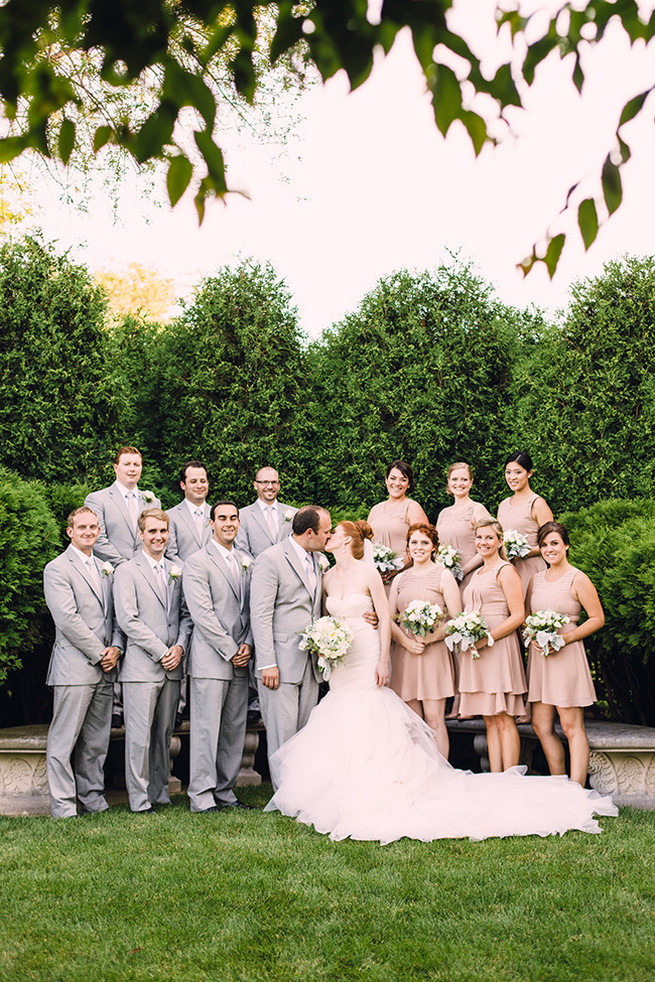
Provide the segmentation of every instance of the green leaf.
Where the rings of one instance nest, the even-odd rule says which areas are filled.
[[[227,192],[223,155],[221,150],[214,141],[211,134],[204,130],[194,132],[195,141],[207,165],[208,173],[207,177],[203,178],[201,185],[213,190],[221,196]]]
[[[619,128],[631,120],[639,113],[643,106],[646,99],[654,89],[652,88],[643,92],[626,103],[623,108],[619,123]]]
[[[555,273],[564,244],[566,236],[563,233],[556,236],[550,240],[546,253],[543,260],[548,270],[549,277],[552,279]]]
[[[304,18],[291,15],[297,5],[289,0],[278,1],[278,14],[276,31],[271,44],[270,56],[272,64],[285,52],[296,44],[304,36],[302,27]]]
[[[589,198],[582,201],[578,209],[578,225],[584,242],[585,250],[588,250],[590,246],[595,240],[597,236],[599,225],[597,211],[595,203],[593,199]]]
[[[114,131],[112,127],[108,125],[103,125],[98,127],[95,131],[93,139],[93,147],[94,153],[97,153],[101,148],[107,144],[114,134]]]
[[[175,116],[166,105],[162,104],[150,115],[135,136],[134,145],[132,151],[136,159],[141,163],[161,155],[162,148],[170,143],[175,121]]]
[[[9,137],[0,140],[0,163],[6,163],[16,158],[25,148],[25,141],[24,137]]]
[[[605,160],[602,170],[602,184],[604,197],[607,208],[610,215],[614,213],[621,204],[622,196],[622,184],[619,169],[611,160],[609,153]]]
[[[475,156],[477,157],[488,138],[487,128],[483,119],[477,114],[470,111],[464,111],[461,115],[461,119],[468,133],[474,148]]]
[[[171,206],[175,206],[186,190],[192,177],[193,169],[192,164],[185,155],[180,154],[172,158],[168,168],[166,181],[169,198]]]
[[[429,86],[433,92],[432,101],[434,108],[435,121],[441,133],[445,136],[454,120],[462,116],[462,97],[460,84],[454,73],[449,67],[435,64],[429,80]]]
[[[61,125],[59,135],[59,154],[62,162],[67,165],[75,143],[76,126],[72,120],[65,118]]]

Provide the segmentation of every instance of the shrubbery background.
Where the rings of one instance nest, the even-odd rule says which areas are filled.
[[[382,279],[357,310],[310,344],[300,331],[289,292],[270,267],[246,263],[205,280],[177,319],[164,327],[130,316],[118,324],[107,319],[105,298],[86,270],[38,241],[28,238],[0,248],[0,466],[0,559],[3,587],[0,599],[0,679],[11,672],[0,702],[5,724],[47,718],[42,687],[51,636],[40,592],[42,566],[62,547],[62,523],[69,509],[82,502],[87,489],[112,483],[111,457],[120,444],[135,444],[145,453],[143,487],[157,491],[166,507],[178,501],[177,473],[183,460],[196,456],[207,462],[213,493],[234,496],[241,505],[252,500],[252,472],[265,463],[281,470],[285,501],[324,503],[338,515],[362,516],[384,493],[384,466],[397,455],[412,462],[417,472],[416,496],[432,519],[445,504],[445,468],[454,460],[468,460],[476,471],[475,495],[493,511],[506,492],[502,466],[508,451],[526,448],[535,462],[533,485],[572,526],[575,562],[591,574],[607,609],[608,625],[589,645],[595,672],[614,717],[655,724],[654,610],[655,503],[636,499],[652,497],[655,461],[655,261],[651,258],[610,263],[602,276],[576,285],[569,308],[556,323],[503,305],[465,262],[418,274],[403,271]]]

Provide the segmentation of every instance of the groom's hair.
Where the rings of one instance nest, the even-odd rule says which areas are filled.
[[[295,513],[292,522],[292,533],[299,536],[311,529],[316,535],[318,533],[320,522],[320,512],[325,510],[317,506],[309,505],[301,508]]]

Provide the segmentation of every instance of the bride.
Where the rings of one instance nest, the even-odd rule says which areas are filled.
[[[436,748],[431,729],[387,686],[389,679],[390,617],[382,580],[374,566],[363,560],[365,540],[373,534],[367,522],[340,522],[325,547],[335,556],[336,564],[322,579],[329,614],[345,622],[354,639],[343,661],[332,670],[329,693],[313,711],[306,726],[280,747],[270,762],[278,790],[264,810],[278,810],[335,839],[379,840],[383,844],[405,837],[426,841],[441,838],[483,838],[498,836],[562,833],[572,828],[595,833],[601,830],[593,814],[617,815],[611,799],[586,790],[566,777],[524,776],[524,768],[515,767],[503,773],[475,774],[453,769]],[[377,629],[363,618],[374,609],[380,622]]]

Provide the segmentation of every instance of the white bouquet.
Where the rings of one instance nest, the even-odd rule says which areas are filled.
[[[530,549],[526,536],[516,530],[511,530],[504,531],[504,543],[507,556],[510,561],[514,559],[522,559],[528,556]]]
[[[443,620],[445,615],[440,606],[423,600],[413,600],[399,616],[401,625],[415,635],[419,635],[423,637]]]
[[[325,681],[329,679],[333,666],[341,662],[349,649],[353,639],[351,634],[343,622],[331,616],[323,616],[314,621],[302,632],[299,646],[301,650],[307,650],[318,657],[318,664],[322,671]]]
[[[476,642],[486,637],[489,648],[494,644],[494,639],[490,633],[484,617],[478,612],[462,612],[446,624],[444,631],[446,644],[451,652],[457,647],[461,653],[471,648],[471,656],[475,659],[479,657],[479,650],[474,646]]]
[[[571,620],[568,616],[551,609],[543,609],[532,613],[526,618],[523,639],[526,644],[536,643],[542,650],[542,654],[546,656],[552,652],[558,652],[565,643],[565,639],[558,633],[559,629]]]
[[[441,563],[444,567],[450,570],[457,581],[461,581],[463,575],[461,563],[461,554],[453,547],[448,545],[444,545],[439,548],[437,555],[437,561]]]
[[[399,558],[395,551],[381,543],[373,543],[373,560],[377,569],[381,574],[391,572],[402,569],[404,565],[403,559]]]

